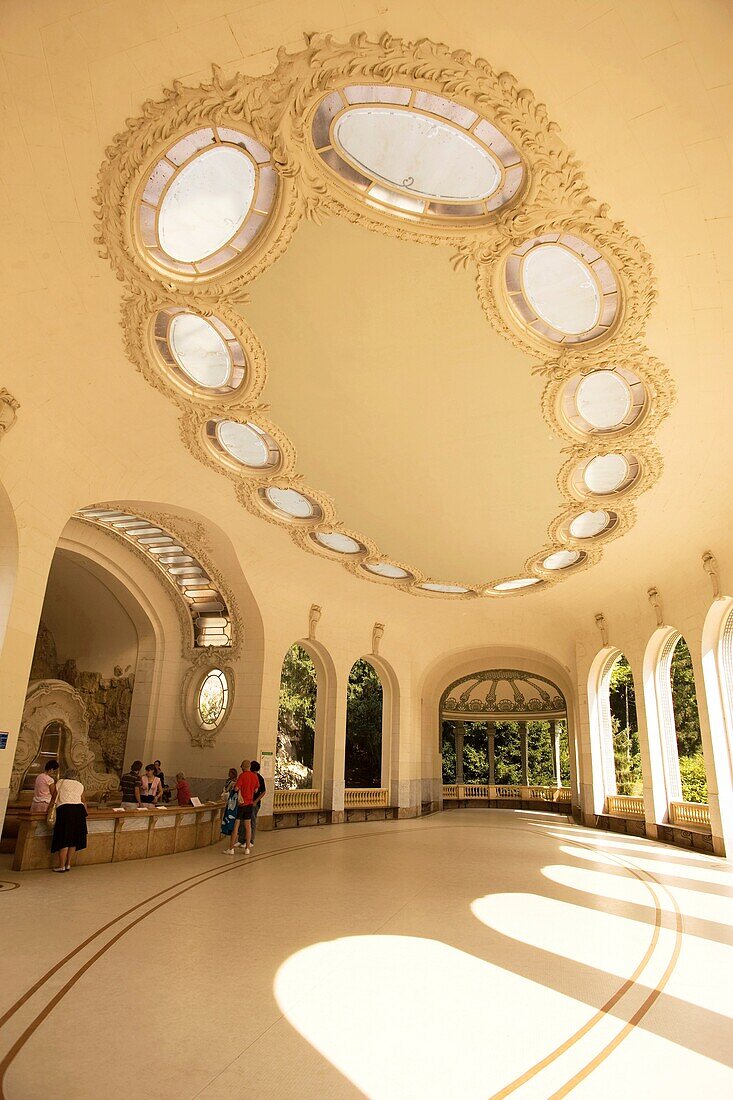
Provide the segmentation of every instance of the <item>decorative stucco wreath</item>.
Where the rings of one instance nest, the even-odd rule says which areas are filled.
[[[212,82],[195,88],[175,83],[159,102],[148,101],[107,150],[97,193],[98,243],[125,287],[121,318],[127,354],[149,383],[178,404],[183,442],[199,460],[233,481],[240,503],[255,515],[285,527],[299,547],[338,561],[354,575],[416,594],[444,598],[501,597],[546,587],[599,561],[604,543],[628,530],[635,520],[634,502],[661,474],[662,461],[651,437],[674,403],[674,383],[641,341],[656,292],[651,261],[641,242],[589,195],[581,169],[542,105],[508,73],[496,73],[487,62],[427,40],[410,43],[384,35],[375,43],[361,32],[344,44],[313,34],[299,53],[279,52],[277,66],[269,76],[226,78],[214,67]],[[556,483],[565,504],[548,526],[548,543],[514,575],[477,584],[427,577],[417,567],[386,557],[368,536],[344,528],[331,497],[305,483],[296,470],[296,448],[258,402],[267,380],[266,353],[233,304],[247,304],[246,287],[284,252],[302,217],[319,222],[327,216],[339,216],[382,234],[451,249],[453,265],[475,269],[477,296],[488,320],[501,335],[541,362],[533,369],[546,379],[541,415],[568,446]],[[470,158],[477,194],[428,194],[412,174],[395,180],[361,154],[367,117],[398,143],[430,130],[450,153]],[[204,256],[188,255],[174,238],[171,214],[200,179],[232,169],[240,173],[248,200],[227,239],[210,242]],[[558,301],[542,304],[536,272],[554,267],[565,277],[583,280],[585,319],[563,331],[552,312]],[[224,368],[205,376],[187,368],[184,349],[199,339]],[[591,384],[615,398],[620,417],[618,423],[593,422]]]

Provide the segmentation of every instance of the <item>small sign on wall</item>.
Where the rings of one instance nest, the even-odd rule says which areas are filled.
[[[9,732],[0,732],[0,750],[6,749],[8,741],[9,736]]]
[[[264,778],[272,778],[274,773],[274,753],[270,751],[261,752],[261,773]]]

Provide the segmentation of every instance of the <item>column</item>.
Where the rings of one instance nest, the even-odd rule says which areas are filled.
[[[458,722],[454,724],[455,751],[456,755],[456,783],[460,785],[464,784],[464,766],[463,757],[465,730],[465,722]]]
[[[496,724],[490,721],[487,725],[488,753],[488,782],[490,786],[495,786],[495,742]]]
[[[526,786],[529,784],[529,770],[527,722],[519,723],[520,740],[521,762],[521,785]]]
[[[555,786],[560,788],[561,784],[560,753],[560,723],[556,721],[551,728],[551,744],[553,767]]]

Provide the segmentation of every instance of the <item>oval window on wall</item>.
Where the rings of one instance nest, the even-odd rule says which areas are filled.
[[[212,730],[220,726],[226,714],[229,701],[229,683],[225,672],[218,668],[213,668],[206,673],[198,692],[196,707],[198,724],[205,730]]]

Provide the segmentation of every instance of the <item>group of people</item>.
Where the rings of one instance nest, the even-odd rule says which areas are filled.
[[[43,813],[53,828],[51,852],[58,855],[58,864],[51,869],[58,874],[71,871],[71,861],[75,853],[87,847],[87,811],[83,785],[75,768],[67,769],[60,780],[58,760],[52,759],[46,763],[44,771],[36,777],[30,810],[34,813]],[[225,854],[233,856],[239,848],[248,856],[255,842],[258,812],[267,788],[258,761],[246,760],[241,763],[239,774],[236,768],[230,768],[221,797],[226,803],[222,819],[222,835],[230,839]],[[182,771],[177,773],[175,786],[167,786],[159,759],[143,768],[142,761],[136,760],[121,778],[122,806],[125,810],[171,802],[174,794],[179,806],[193,805],[190,787]]]
[[[241,762],[239,775],[236,768],[231,768],[221,797],[227,801],[222,820],[222,835],[229,838],[229,845],[224,851],[226,855],[234,856],[237,849],[243,849],[245,855],[249,855],[255,841],[257,821],[261,801],[266,792],[266,783],[260,772],[260,765],[257,760]]]
[[[175,786],[166,785],[165,776],[159,759],[145,766],[144,773],[142,760],[134,760],[129,771],[121,777],[122,805],[125,809],[141,808],[146,805],[156,805],[172,801],[174,793],[179,806],[188,806],[192,804],[190,787],[183,772],[177,772]]]

